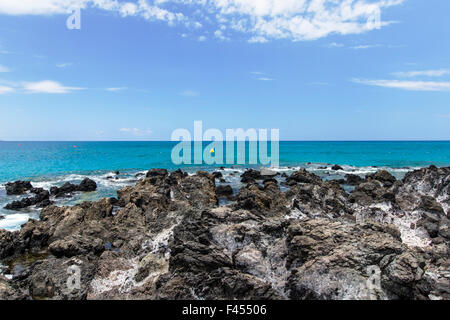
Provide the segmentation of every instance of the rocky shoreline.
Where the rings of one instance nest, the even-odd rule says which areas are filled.
[[[107,198],[70,207],[57,207],[51,203],[50,196],[64,197],[73,192],[87,192],[95,190],[94,182],[87,180],[78,185],[66,185],[58,189],[44,190],[23,182],[7,184],[7,191],[17,195],[29,191],[35,195],[10,204],[12,209],[18,210],[29,205],[41,205],[40,220],[31,220],[14,232],[0,230],[0,299],[322,299],[450,299],[449,221],[450,211],[450,167],[443,168],[431,167],[409,172],[399,181],[387,171],[382,170],[363,178],[351,175],[340,181],[324,181],[318,176],[303,169],[281,176],[270,170],[248,170],[241,176],[244,186],[237,192],[223,184],[221,172],[199,172],[192,176],[179,170],[170,173],[164,169],[152,169],[134,186],[119,190],[116,198]],[[79,287],[68,286],[69,271],[75,265],[80,271]],[[355,189],[348,193],[342,185],[351,185]],[[219,205],[219,199],[226,199],[226,205]]]

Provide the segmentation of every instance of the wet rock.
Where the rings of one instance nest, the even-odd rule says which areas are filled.
[[[338,165],[334,165],[330,168],[335,171],[341,170],[345,170],[340,166]]]
[[[229,185],[220,185],[216,187],[216,192],[218,197],[225,197],[229,198],[233,196],[233,190],[231,186]]]
[[[219,179],[223,177],[223,174],[220,172],[216,172],[218,171],[214,172],[213,171],[213,175],[215,179]]]
[[[346,178],[345,183],[348,185],[356,186],[360,184],[364,179],[357,175],[351,174],[346,174]]]
[[[57,198],[67,197],[71,196],[72,193],[77,192],[91,192],[96,190],[97,186],[96,182],[88,178],[86,178],[78,185],[76,185],[69,182],[64,183],[61,187],[51,187],[50,190],[51,195],[55,196]]]
[[[25,193],[27,191],[31,190],[33,187],[29,181],[15,181],[17,182],[12,182],[6,183],[5,187],[7,196],[8,195],[21,195]]]
[[[86,178],[78,185],[77,190],[77,191],[84,192],[92,192],[96,190],[97,189],[97,185],[96,182],[88,178]]]
[[[320,184],[323,180],[318,176],[314,174],[309,172],[305,169],[301,169],[291,174],[291,176],[286,179],[286,181],[289,185],[293,185],[297,183],[316,184]]]
[[[32,189],[34,194],[35,193],[37,194],[33,197],[29,197],[14,201],[10,203],[5,206],[5,209],[12,210],[18,210],[29,207],[35,205],[38,207],[45,207],[51,204],[51,201],[49,200],[50,194],[49,192],[43,189]]]
[[[396,178],[386,170],[380,170],[373,174],[367,176],[366,179],[366,180],[370,181],[371,180],[376,180],[381,182],[383,186],[383,187],[388,188],[392,186],[396,181]]]
[[[147,178],[152,177],[166,177],[164,176],[168,175],[168,171],[165,169],[158,169],[154,168],[154,169],[149,170],[146,175]]]
[[[262,179],[261,172],[253,169],[250,169],[246,171],[241,175],[241,182],[246,183]]]

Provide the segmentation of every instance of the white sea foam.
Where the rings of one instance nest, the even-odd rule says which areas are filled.
[[[25,224],[29,219],[30,218],[30,214],[26,213],[17,213],[13,214],[9,214],[3,217],[5,218],[0,220],[0,229],[6,229],[11,231],[20,230],[21,225]]]

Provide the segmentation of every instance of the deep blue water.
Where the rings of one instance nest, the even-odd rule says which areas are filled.
[[[86,201],[93,201],[103,197],[115,197],[117,190],[137,182],[136,174],[142,173],[151,168],[165,168],[172,170],[181,167],[184,171],[192,172],[199,170],[213,170],[217,168],[208,166],[174,165],[171,160],[172,148],[177,144],[174,142],[0,142],[0,216],[5,218],[0,220],[0,228],[16,230],[31,217],[39,219],[39,210],[32,207],[17,212],[3,209],[6,204],[23,196],[7,196],[4,187],[5,182],[21,179],[30,180],[34,186],[48,189],[53,186],[59,186],[65,182],[79,183],[83,178],[88,177],[96,181],[98,188],[96,192],[76,194],[70,199],[53,199],[57,205],[71,205]],[[445,142],[280,142],[280,170],[288,174],[299,167],[304,167],[325,179],[341,179],[349,172],[363,176],[383,168],[400,178],[408,171],[433,164],[437,166],[450,166],[450,141]],[[240,175],[248,165],[237,165],[222,172],[227,183],[237,190],[240,186]],[[330,164],[340,164],[344,171],[333,171]],[[113,173],[117,170],[121,171],[118,176]]]

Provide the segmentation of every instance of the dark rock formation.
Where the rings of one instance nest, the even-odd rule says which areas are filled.
[[[262,179],[263,179],[261,175],[260,171],[254,170],[255,169],[250,169],[246,171],[241,175],[241,182],[243,183],[247,183]]]
[[[7,195],[21,195],[25,193],[27,191],[31,190],[33,187],[29,181],[17,181],[15,182],[10,182],[5,185],[5,187]]]
[[[218,197],[224,197],[231,198],[233,195],[233,190],[231,186],[229,185],[220,185],[216,187],[216,193]]]
[[[392,186],[396,181],[396,178],[386,170],[380,170],[373,174],[367,176],[366,179],[367,181],[374,180],[378,181],[382,183],[383,187],[388,188]]]
[[[286,179],[286,181],[289,185],[293,185],[297,183],[312,184],[319,183],[319,185],[322,181],[320,177],[314,174],[309,172],[305,169],[301,169],[291,174],[291,176]]]
[[[364,179],[357,175],[351,174],[346,174],[346,179],[345,184],[355,186],[359,185],[360,183],[364,181]]]
[[[402,181],[394,181],[384,173],[375,175],[360,183],[349,196],[337,181],[325,181],[303,169],[295,172],[288,179],[291,188],[283,193],[274,177],[266,177],[262,185],[254,181],[261,180],[261,172],[248,170],[243,178],[248,181],[228,205],[218,207],[218,196],[230,196],[230,186],[215,186],[216,175],[205,172],[189,175],[181,171],[150,170],[146,177],[135,185],[118,191],[118,199],[104,199],[68,207],[47,206],[42,210],[39,221],[31,219],[17,232],[0,231],[0,261],[13,276],[12,280],[0,276],[0,299],[314,299],[450,299],[448,277],[449,222],[446,213],[449,209],[449,190],[450,168],[426,168],[406,175]],[[80,288],[70,288],[66,284],[78,271]],[[414,226],[405,230],[405,223],[394,225],[399,218]],[[424,246],[414,246],[419,240],[428,241]],[[31,191],[41,195],[41,188]]]
[[[72,193],[77,192],[91,192],[96,190],[97,186],[96,182],[88,178],[86,178],[78,185],[76,185],[68,182],[64,183],[61,187],[51,187],[50,190],[51,195],[55,196],[56,198],[67,197],[71,195]]]
[[[340,166],[338,165],[334,165],[330,168],[335,171],[341,170],[345,170]]]
[[[18,210],[31,206],[35,205],[40,208],[42,208],[52,204],[52,202],[48,199],[50,198],[50,194],[48,191],[41,188],[32,188],[30,192],[36,195],[33,197],[29,197],[14,201],[10,203],[5,206],[5,209],[12,210]]]

